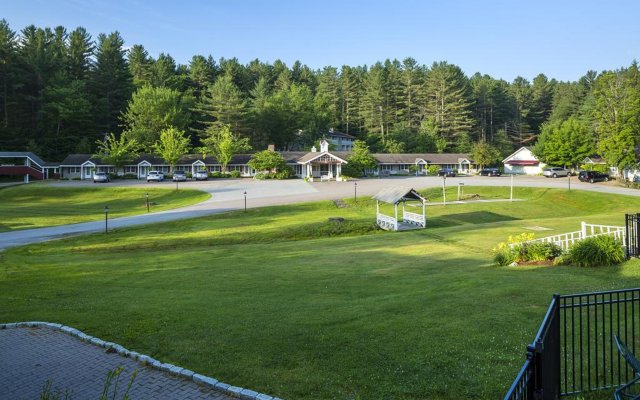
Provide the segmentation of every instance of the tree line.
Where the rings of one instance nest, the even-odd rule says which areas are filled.
[[[238,140],[257,151],[272,143],[280,150],[307,148],[331,128],[356,136],[376,152],[473,152],[491,163],[522,145],[535,145],[536,153],[545,161],[574,166],[582,155],[601,154],[614,166],[636,162],[640,105],[640,85],[637,65],[599,74],[591,70],[575,82],[560,82],[540,74],[530,82],[520,76],[511,82],[478,73],[468,78],[458,66],[442,61],[426,66],[411,58],[381,61],[370,66],[329,66],[315,70],[297,61],[290,67],[278,60],[270,64],[257,59],[242,65],[238,60],[194,55],[187,65],[179,64],[166,52],[153,59],[141,44],[127,49],[118,31],[93,37],[82,27],[69,32],[64,27],[48,28],[29,26],[16,33],[5,20],[0,20],[0,147],[5,150],[31,150],[50,160],[59,160],[69,153],[92,153],[112,134],[134,140],[145,151],[153,152],[162,131],[173,128],[186,134],[192,149],[216,141],[224,127],[230,129]]]

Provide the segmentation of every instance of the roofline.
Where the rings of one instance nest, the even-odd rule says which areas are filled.
[[[503,158],[502,163],[505,163],[508,159],[512,157],[524,149],[530,151],[534,158],[539,161],[538,159],[530,148],[526,146],[523,146],[521,147],[510,155],[504,159]]]
[[[328,151],[326,152],[322,152],[317,155],[317,156],[305,161],[297,161],[297,164],[301,164],[303,165],[309,163],[314,160],[324,155],[329,155],[334,158],[339,160],[344,163],[347,164],[348,162],[337,156]]]

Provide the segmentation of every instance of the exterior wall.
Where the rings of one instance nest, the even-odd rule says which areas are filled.
[[[536,166],[515,166],[507,164],[504,165],[504,174],[530,175],[540,175],[543,171],[544,165],[542,163]]]

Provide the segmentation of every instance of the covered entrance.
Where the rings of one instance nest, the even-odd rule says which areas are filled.
[[[87,161],[81,165],[81,179],[84,180],[91,180],[93,177],[93,173],[96,169],[96,165],[92,162],[91,161]]]
[[[376,218],[377,225],[381,228],[387,230],[397,231],[417,229],[422,229],[426,228],[426,215],[425,204],[427,200],[413,189],[397,187],[390,187],[382,190],[373,197],[376,201],[376,209],[377,213]],[[392,216],[381,213],[380,208],[380,202],[393,205],[394,213]],[[399,219],[398,212],[398,205],[401,204],[402,210],[402,219]],[[416,212],[408,211],[407,207],[413,207],[422,212]]]
[[[330,153],[326,152],[327,153],[320,153],[316,155],[311,153],[308,160],[301,160],[298,164],[302,164],[304,177],[314,180],[319,179],[320,181],[331,180],[341,180],[342,174],[342,165],[348,162]]]
[[[145,179],[148,173],[151,166],[151,165],[147,160],[140,162],[138,165],[138,179]]]

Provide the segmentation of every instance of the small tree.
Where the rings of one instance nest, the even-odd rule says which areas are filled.
[[[286,167],[286,162],[282,155],[278,153],[267,150],[266,150],[253,154],[253,155],[248,163],[250,167],[257,171],[262,171],[275,172],[282,169]]]
[[[140,146],[135,139],[129,139],[127,135],[123,133],[118,140],[113,133],[110,133],[104,141],[99,140],[95,142],[99,148],[94,156],[112,165],[118,169],[123,168],[125,164],[132,161],[139,153]]]
[[[471,155],[476,164],[482,169],[484,166],[492,164],[500,160],[500,154],[498,150],[494,147],[484,141],[476,143],[473,146]]]
[[[242,138],[234,134],[230,129],[229,125],[223,125],[221,126],[210,126],[205,132],[206,137],[202,141],[204,145],[201,149],[204,157],[208,153],[214,156],[221,165],[223,171],[227,171],[227,166],[234,155],[243,151],[247,151],[251,149],[248,138]]]
[[[353,152],[347,160],[344,173],[347,175],[356,176],[360,176],[364,175],[366,171],[375,168],[377,164],[376,160],[371,154],[368,147],[365,142],[356,140],[354,143]]]
[[[189,138],[185,136],[184,132],[173,127],[170,127],[161,131],[160,138],[153,146],[156,153],[161,156],[166,163],[170,165],[172,173],[181,156],[189,152],[190,146],[190,142]]]

